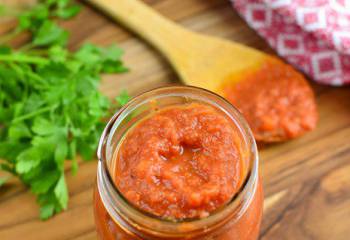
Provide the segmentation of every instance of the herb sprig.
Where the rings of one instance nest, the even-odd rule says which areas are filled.
[[[43,220],[67,208],[68,196],[64,165],[66,159],[70,160],[73,173],[78,170],[77,154],[81,155],[83,159],[88,160],[94,157],[100,133],[104,125],[101,121],[106,115],[111,106],[110,100],[98,91],[101,73],[121,73],[127,71],[121,60],[122,50],[115,45],[104,48],[89,44],[85,44],[73,53],[66,48],[69,33],[56,23],[56,19],[70,19],[78,14],[80,7],[68,0],[46,0],[40,1],[30,9],[20,13],[17,17],[18,23],[12,32],[0,37],[0,170],[6,171],[20,178],[31,190],[37,197],[40,208],[40,215]],[[29,32],[32,39],[18,50],[8,46],[9,42],[23,32]],[[116,100],[118,104],[125,104],[129,97],[124,91]],[[7,178],[0,178],[0,186],[5,182]]]

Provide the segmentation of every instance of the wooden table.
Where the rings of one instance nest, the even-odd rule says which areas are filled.
[[[265,190],[264,218],[261,231],[261,239],[272,240],[291,239],[295,240],[312,239],[321,239],[346,240],[350,239],[350,88],[334,88],[317,85],[313,85],[316,92],[320,115],[320,121],[316,130],[299,139],[286,143],[267,146],[260,150],[261,166]],[[38,220],[38,208],[33,197],[23,185],[14,180],[0,190],[0,240],[19,240],[64,239],[85,240],[96,239],[92,210],[92,190],[96,169],[96,161],[81,164],[78,174],[74,177],[68,170],[67,174],[70,194],[70,200],[68,210],[45,222]],[[75,48],[83,42],[87,41],[104,45],[117,42],[126,52],[125,61],[132,71],[124,75],[109,76],[104,79],[101,90],[112,98],[122,89],[126,89],[133,94],[165,84],[178,83],[177,77],[167,62],[156,51],[91,7],[85,7],[80,16],[64,25],[73,32],[70,47]],[[272,52],[264,41],[251,30],[247,26],[231,8],[227,0],[148,0],[146,1],[163,14],[189,28],[194,30],[240,42],[268,52]]]

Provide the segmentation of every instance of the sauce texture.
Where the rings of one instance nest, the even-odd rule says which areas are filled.
[[[244,166],[240,145],[242,141],[232,121],[222,112],[210,106],[199,103],[192,103],[187,105],[169,107],[159,110],[150,116],[142,120],[129,130],[121,144],[116,155],[115,182],[117,187],[127,200],[139,209],[160,217],[174,219],[203,218],[229,202],[241,186]]]
[[[235,106],[240,110],[252,129],[254,136],[257,141],[268,142],[285,141],[302,135],[306,132],[315,128],[318,120],[318,114],[313,91],[303,76],[288,65],[278,60],[271,58],[267,58],[260,68],[255,71],[241,74],[238,83],[228,82],[223,87],[224,96]]]

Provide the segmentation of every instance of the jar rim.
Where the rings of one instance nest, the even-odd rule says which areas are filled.
[[[238,218],[246,211],[253,197],[257,187],[259,162],[256,144],[252,133],[246,121],[239,111],[225,99],[217,94],[202,88],[190,86],[167,86],[153,89],[140,94],[134,98],[117,112],[114,115],[107,124],[101,136],[97,152],[98,162],[97,185],[100,196],[102,190],[108,193],[102,195],[101,199],[111,217],[115,220],[125,222],[126,225],[131,225],[137,228],[146,228],[147,232],[154,232],[171,233],[172,230],[181,228],[186,234],[200,230],[209,226],[214,226],[226,217],[234,215]],[[115,185],[109,170],[104,150],[108,141],[107,140],[112,130],[115,126],[116,120],[132,106],[136,104],[139,99],[146,96],[167,91],[173,92],[179,91],[178,95],[183,91],[195,92],[195,94],[204,94],[212,97],[219,102],[219,108],[223,103],[227,109],[222,109],[235,123],[243,132],[243,135],[250,146],[249,163],[251,165],[239,190],[232,197],[230,201],[208,216],[204,218],[191,218],[174,221],[160,217],[144,211],[138,208],[129,202],[118,189]],[[226,110],[230,111],[229,114]]]

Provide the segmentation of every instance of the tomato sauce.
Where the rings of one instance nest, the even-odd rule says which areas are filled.
[[[265,62],[255,71],[243,73],[239,75],[240,80],[232,79],[223,85],[223,95],[235,106],[241,111],[251,128],[257,141],[269,142],[282,141],[297,137],[315,128],[318,120],[318,116],[317,109],[313,92],[309,85],[303,76],[288,65],[279,60],[272,58],[267,58]]]
[[[117,156],[115,176],[115,184],[123,195],[135,206],[147,212],[160,217],[174,219],[201,218],[205,217],[228,202],[238,190],[242,183],[243,163],[239,145],[240,140],[231,120],[213,107],[197,103],[193,103],[185,106],[179,106],[162,109],[138,123],[129,131],[119,148]]]

